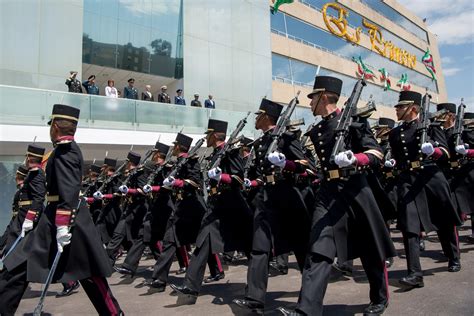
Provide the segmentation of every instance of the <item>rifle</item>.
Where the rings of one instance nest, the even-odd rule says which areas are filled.
[[[96,192],[101,192],[117,177],[122,174],[122,169],[124,169],[127,164],[127,161],[125,161],[116,171],[103,182],[101,186]]]
[[[270,154],[277,150],[279,140],[282,134],[286,131],[288,123],[292,114],[294,111],[298,102],[298,97],[301,91],[298,91],[296,95],[290,102],[286,108],[284,113],[280,116],[276,125],[271,134],[272,141],[266,152],[265,159],[267,159]]]
[[[422,103],[423,103],[421,115],[420,120],[421,121],[421,125],[419,129],[420,130],[422,131],[420,138],[420,145],[426,142],[427,140],[427,136],[428,130],[430,123],[430,119],[429,111],[431,95],[426,91],[425,95],[423,97]]]
[[[236,142],[238,142],[240,138],[238,138],[238,136],[247,123],[247,119],[251,112],[249,111],[245,117],[240,120],[235,130],[233,131],[228,140],[218,153],[216,158],[214,162],[209,169],[217,168],[220,164],[221,161],[224,156]]]
[[[251,150],[247,158],[246,165],[245,163],[244,170],[244,178],[248,178],[248,173],[253,162],[255,155],[255,150],[253,146],[252,146]]]
[[[370,117],[370,116],[373,112],[377,110],[376,107],[376,105],[372,98],[372,94],[366,106],[362,108],[357,108],[353,116],[356,117]]]
[[[122,183],[122,185],[125,185],[125,187],[130,180],[133,175],[138,171],[139,167],[145,164],[152,154],[153,152],[153,150],[151,149],[147,151],[144,158],[140,164],[135,168],[133,170],[129,171],[129,173]]]
[[[188,153],[188,157],[177,162],[174,166],[170,172],[167,177],[175,177],[176,175],[182,167],[186,164],[189,159],[195,155],[203,144],[206,138],[202,138],[198,140],[198,141],[195,145]]]
[[[455,139],[455,146],[462,145],[462,135],[464,127],[463,124],[464,114],[466,106],[465,106],[463,102],[463,98],[462,97],[461,102],[461,103],[458,107],[454,129],[453,134],[456,138]]]
[[[337,126],[335,130],[336,138],[336,142],[332,150],[330,158],[330,162],[334,163],[336,155],[345,150],[345,140],[349,132],[349,128],[352,123],[353,118],[358,102],[360,98],[363,87],[368,85],[363,77],[357,81],[343,111]]]
[[[154,181],[156,177],[164,168],[169,162],[172,158],[172,152],[173,152],[172,148],[170,148],[167,153],[163,164],[158,166],[158,164],[153,171],[149,176],[147,180],[147,184],[143,187],[143,192],[150,191],[150,193],[153,189],[151,186]]]

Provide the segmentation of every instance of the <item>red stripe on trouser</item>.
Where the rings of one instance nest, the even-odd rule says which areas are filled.
[[[387,267],[385,261],[386,260],[382,261],[384,272],[385,284],[386,288],[387,302],[389,301],[389,289],[388,274]]]
[[[454,226],[454,230],[456,241],[456,245],[458,254],[458,256],[460,252],[459,248],[460,250],[459,245],[459,238],[457,230],[457,228],[458,227]]]
[[[179,249],[179,251],[182,257],[184,266],[187,268],[189,265],[189,259],[185,246],[180,246]]]
[[[110,289],[108,289],[106,285],[103,281],[103,277],[91,277],[91,280],[95,283],[99,290],[108,308],[111,315],[118,315],[118,311],[117,310],[114,302],[111,296]]]
[[[222,265],[219,257],[218,254],[214,254],[217,265],[219,272],[220,273],[224,272],[223,271]]]
[[[163,249],[161,241],[157,241],[156,243],[156,247],[160,252],[161,254],[163,251]]]

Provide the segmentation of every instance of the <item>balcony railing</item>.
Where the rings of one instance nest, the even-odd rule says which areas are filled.
[[[211,118],[224,120],[229,122],[229,134],[235,128],[237,124],[246,114],[245,112],[200,108],[170,104],[126,99],[114,99],[108,97],[20,87],[0,85],[0,124],[7,124],[33,126],[44,126],[48,121],[54,103],[61,103],[76,107],[81,109],[79,124],[79,128],[115,129],[141,131],[168,132],[172,133],[180,131],[184,126],[183,133],[201,134],[206,130],[208,119]],[[251,114],[243,133],[248,136],[254,135],[254,114]]]

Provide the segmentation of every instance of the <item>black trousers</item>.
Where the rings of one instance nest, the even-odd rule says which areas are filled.
[[[221,264],[220,259],[217,254],[211,254],[210,238],[208,234],[205,240],[201,247],[197,247],[194,252],[194,255],[186,272],[184,283],[185,286],[195,291],[200,292],[205,273],[206,263],[208,263],[210,271],[211,276],[214,276],[218,274],[223,272]]]
[[[286,254],[282,254],[275,257],[276,264],[280,267],[284,267],[288,268],[289,256],[289,255],[287,252]]]
[[[264,304],[267,289],[268,281],[268,268],[271,249],[269,249],[268,252],[254,251],[251,252],[250,257],[248,268],[247,277],[247,282],[246,293],[245,297]],[[301,271],[303,270],[306,254],[307,253],[296,251],[294,253]]]
[[[142,236],[132,241],[132,245],[128,251],[126,257],[122,266],[129,269],[135,273],[138,267],[139,263],[147,244],[143,240]],[[148,245],[154,257],[157,259],[160,252],[155,243]]]
[[[307,315],[323,315],[323,301],[331,273],[333,259],[317,254],[312,254],[307,256],[302,278],[302,285],[296,310]],[[375,259],[367,256],[362,256],[360,258],[370,284],[370,294],[369,292],[370,301],[376,304],[388,302],[388,285],[387,272],[384,261]]]
[[[403,239],[407,263],[407,269],[408,275],[423,276],[420,260],[419,239],[420,241],[419,235],[407,232],[403,232]],[[459,261],[460,257],[457,234],[455,227],[444,226],[437,231],[444,255],[451,261]]]
[[[106,250],[109,256],[112,266],[115,262],[116,256],[119,249],[123,242],[126,237],[126,223],[124,218],[121,218],[118,223],[114,231],[112,238],[107,245]]]
[[[0,315],[5,316],[13,316],[16,312],[22,297],[28,286],[26,264],[18,266],[15,270],[10,271],[5,270],[0,273]],[[79,281],[99,315],[107,315],[114,316],[118,315],[122,312],[118,302],[112,293],[105,277],[91,277]]]

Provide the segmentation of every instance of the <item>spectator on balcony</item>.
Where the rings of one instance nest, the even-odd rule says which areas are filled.
[[[128,86],[124,87],[124,96],[122,97],[129,99],[138,99],[138,91],[134,86],[135,79],[131,78],[128,81]]]
[[[150,85],[146,85],[145,88],[146,89],[143,93],[142,91],[142,97],[141,99],[145,101],[154,101],[154,97],[152,93],[151,92],[151,87]]]
[[[82,84],[84,87],[87,93],[87,94],[94,95],[99,95],[99,88],[95,83],[95,75],[90,75],[92,76],[89,76],[88,80],[82,82]]]
[[[204,107],[206,108],[215,109],[215,100],[214,102],[213,97],[212,95],[208,95],[208,99],[205,100],[205,102]]]
[[[200,101],[199,100],[199,95],[200,94],[196,93],[194,95],[194,100],[191,101],[191,106],[196,107],[202,107],[202,105]]]
[[[182,95],[182,89],[178,89],[177,91],[176,89],[176,94],[177,94],[174,98],[174,103],[178,105],[186,105],[186,102],[183,96]]]
[[[161,87],[161,93],[159,93],[158,98],[158,102],[163,103],[171,103],[171,101],[170,97],[167,93],[167,86],[165,85]]]
[[[68,87],[68,92],[77,93],[82,93],[83,91],[82,92],[81,82],[76,78],[78,73],[77,71],[70,71],[70,75],[69,78],[67,78],[65,83]]]
[[[108,80],[108,84],[106,88],[105,89],[105,95],[108,97],[114,98],[118,98],[119,94],[119,93],[115,87],[114,86],[114,80]]]

